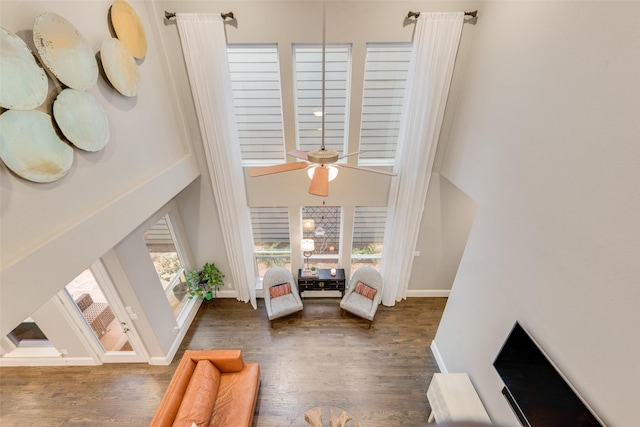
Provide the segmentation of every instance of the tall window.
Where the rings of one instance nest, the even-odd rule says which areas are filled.
[[[268,269],[274,266],[281,266],[289,270],[291,269],[291,249],[289,229],[288,209],[285,207],[254,207],[250,209],[254,242],[254,250],[260,278],[262,278]]]
[[[341,248],[341,206],[322,206],[307,206],[302,208],[302,216],[303,224],[305,220],[313,220],[312,226],[307,229],[303,226],[303,238],[314,240],[314,249],[309,260],[309,264],[318,268],[338,268]]]
[[[394,165],[403,102],[411,52],[411,44],[371,43],[367,45],[362,113],[361,135],[359,165]]]
[[[167,298],[174,314],[177,319],[188,299],[188,289],[185,272],[184,264],[177,248],[174,233],[171,226],[170,218],[166,214],[144,234],[144,238],[150,255]]]
[[[285,160],[285,154],[282,109],[280,75],[277,45],[228,45],[227,50],[231,76],[234,109],[239,135],[242,161],[244,166],[269,165],[280,163]]]
[[[351,270],[352,272],[361,267],[368,266],[379,270],[379,263],[382,255],[384,234],[387,210],[387,207],[356,207],[354,216],[353,234],[351,256]]]
[[[322,45],[314,44],[295,44],[293,48],[295,73],[296,111],[297,135],[298,147],[304,151],[320,149],[322,139]],[[350,95],[350,68],[351,50],[350,45],[327,44],[325,48],[325,147],[344,154],[346,147],[348,127],[348,102]]]

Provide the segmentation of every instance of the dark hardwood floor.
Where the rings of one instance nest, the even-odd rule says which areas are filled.
[[[240,348],[246,361],[259,361],[261,368],[261,384],[255,426],[286,426],[312,406],[328,405],[343,408],[359,420],[361,427],[425,426],[430,411],[426,393],[432,374],[439,371],[429,348],[434,336],[446,303],[446,298],[410,298],[391,307],[380,306],[371,330],[366,321],[347,314],[341,319],[338,298],[303,298],[304,313],[276,320],[271,329],[261,298],[256,311],[249,305],[230,299],[219,300],[203,305],[170,366],[152,366],[144,364],[110,364],[88,367],[25,367],[0,369],[0,426],[144,426],[148,425],[185,349]]]

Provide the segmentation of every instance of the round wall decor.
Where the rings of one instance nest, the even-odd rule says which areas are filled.
[[[98,76],[98,65],[93,51],[87,41],[71,23],[62,17],[53,13],[43,13],[36,18],[33,30],[33,39],[39,55],[44,63],[63,84],[74,89],[87,90],[95,86]]]
[[[134,9],[124,0],[116,0],[111,7],[111,21],[118,39],[122,42],[127,49],[134,58],[141,59],[146,55],[147,49],[147,41],[145,31],[141,21]]]
[[[15,34],[0,26],[0,62],[2,66],[2,72],[0,72],[0,106],[7,109],[24,110],[33,110],[45,101],[48,89],[48,80],[45,72],[37,63],[32,52],[26,43]]]
[[[53,126],[52,118],[47,114],[36,110],[25,111],[9,110],[0,115],[0,157],[10,170],[22,178],[39,183],[46,183],[55,181],[63,177],[72,166],[74,153],[72,147],[59,138]]]
[[[103,41],[100,53],[103,68],[108,79],[115,89],[125,96],[132,97],[137,95],[140,84],[140,73],[137,65],[134,59],[124,45],[117,38],[111,38]]]
[[[64,89],[56,98],[53,105],[53,115],[57,124],[64,135],[74,146],[85,151],[96,152],[105,147],[109,137],[109,126],[107,116],[103,108],[90,93],[73,89]]]

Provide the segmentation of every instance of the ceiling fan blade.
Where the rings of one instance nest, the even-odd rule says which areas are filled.
[[[345,154],[339,157],[340,159],[351,156],[360,154],[363,152],[361,151],[356,151],[358,152],[354,152],[346,154]]]
[[[294,170],[302,169],[306,168],[309,164],[302,162],[292,162],[278,165],[259,167],[251,168],[249,172],[250,177],[254,177],[283,172]]]
[[[340,163],[336,165],[342,167],[370,172],[387,175],[390,176],[394,176],[398,175],[396,173],[383,170],[379,169],[367,168],[369,167],[354,166]]]
[[[320,166],[315,168],[313,177],[310,184],[308,192],[311,194],[324,197],[328,197],[329,181],[329,169],[323,166]]]
[[[308,157],[307,152],[299,150],[292,150],[287,152],[287,155],[305,160],[308,160]]]

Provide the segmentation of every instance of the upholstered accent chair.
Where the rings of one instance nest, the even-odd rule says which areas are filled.
[[[371,328],[372,323],[380,302],[382,294],[382,277],[378,271],[370,267],[362,267],[354,272],[350,280],[344,296],[340,302],[340,306],[342,310],[341,315],[346,311],[355,315],[369,320],[369,328]]]
[[[271,327],[273,327],[272,320],[286,316],[303,310],[303,306],[296,283],[291,272],[283,267],[271,267],[265,274],[263,278],[263,295],[266,308]]]

